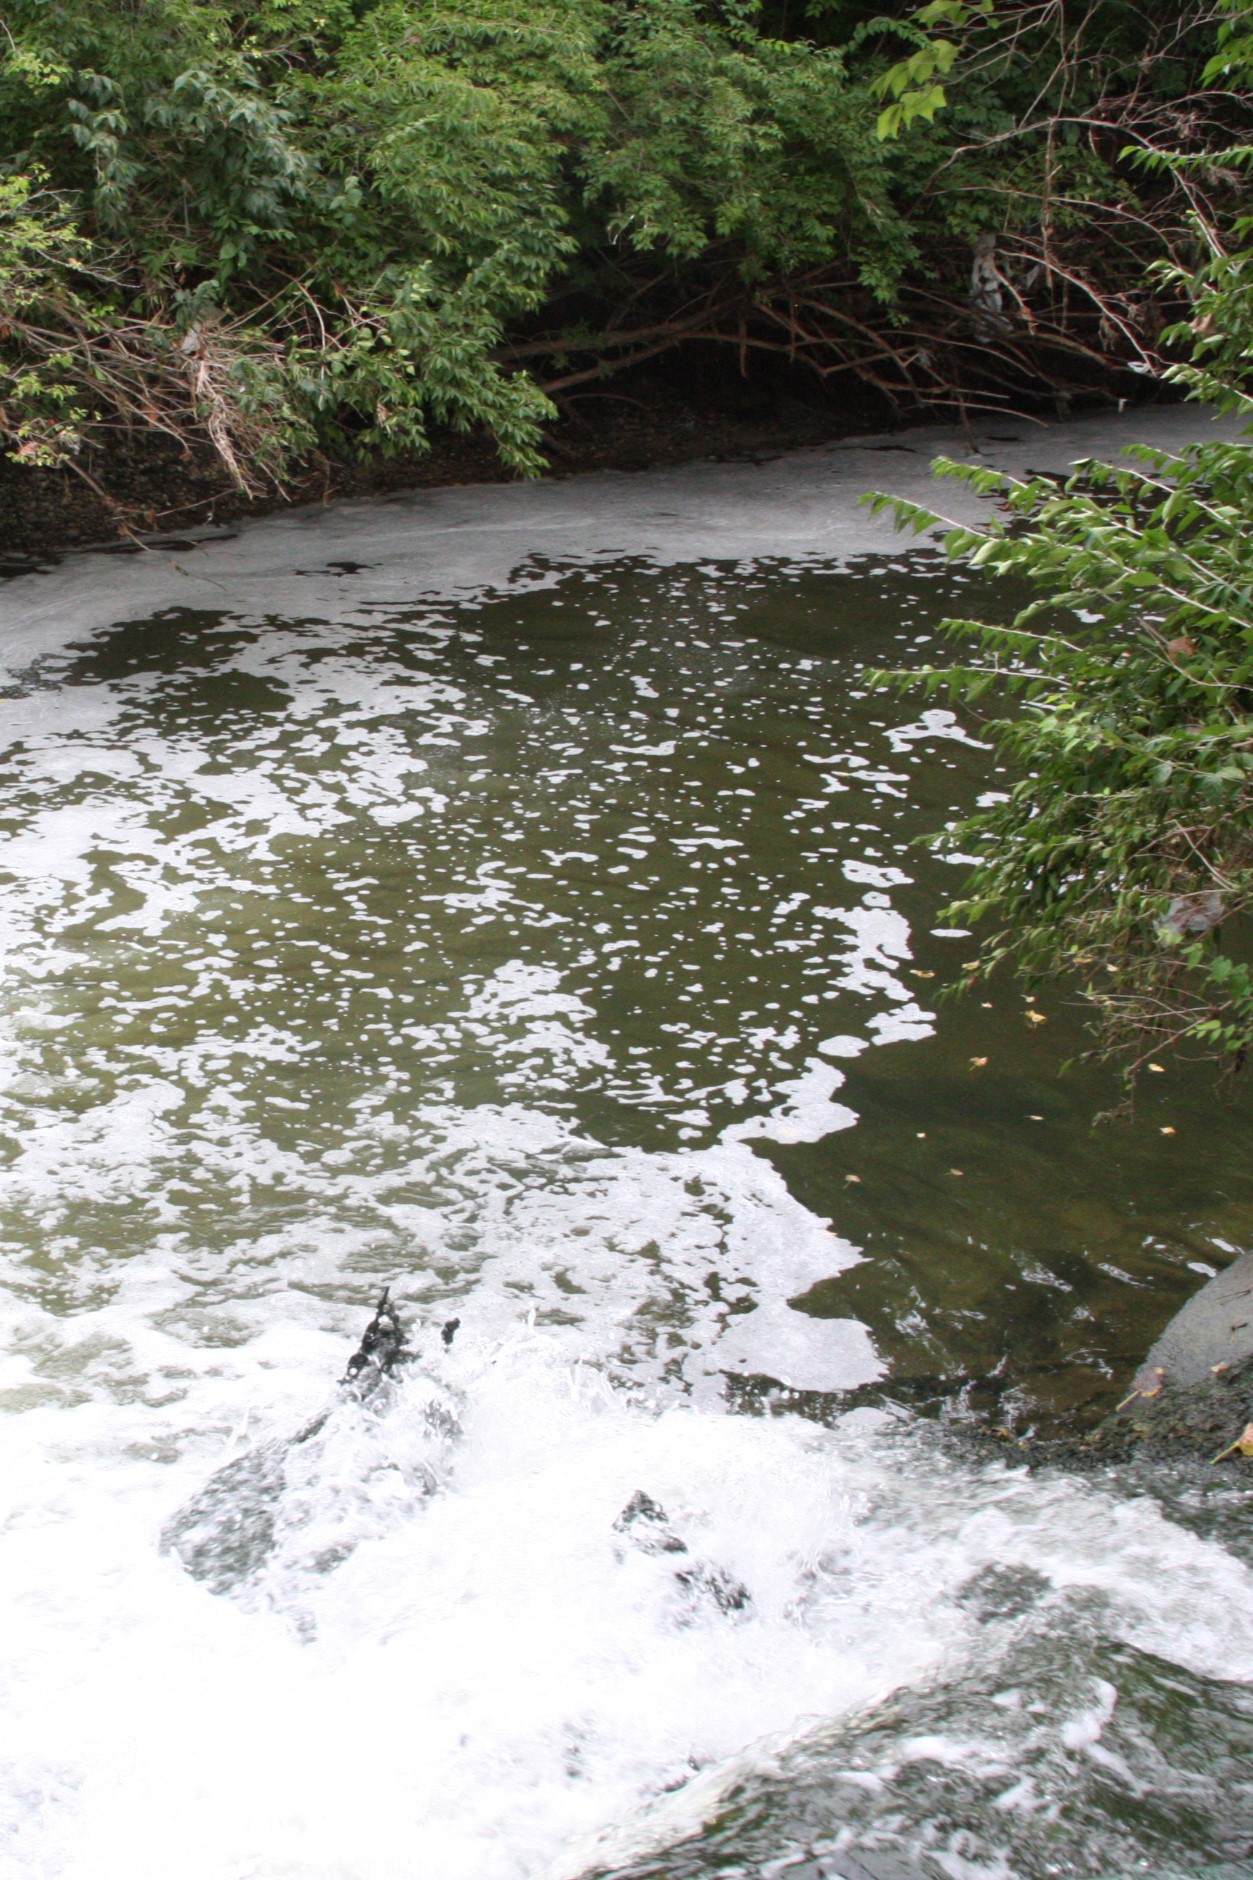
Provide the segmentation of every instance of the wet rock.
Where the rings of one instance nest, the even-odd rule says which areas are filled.
[[[352,1393],[359,1401],[372,1394],[386,1378],[392,1375],[396,1368],[414,1355],[407,1344],[405,1328],[390,1301],[390,1288],[384,1288],[373,1317],[367,1326],[359,1346],[349,1360],[341,1386]]]
[[[665,1511],[655,1500],[642,1491],[637,1491],[614,1521],[614,1530],[628,1537],[637,1550],[650,1554],[690,1555],[686,1542],[670,1529]],[[752,1604],[751,1595],[741,1582],[713,1563],[691,1559],[691,1563],[675,1570],[674,1579],[693,1603],[707,1599],[723,1613],[744,1611]]]
[[[642,1491],[636,1491],[613,1524],[615,1531],[627,1534],[641,1551],[648,1553],[687,1553],[687,1545],[681,1538],[669,1531],[665,1511],[659,1504]]]
[[[1184,1383],[1160,1375],[1155,1369],[1148,1373],[1148,1389],[1138,1389],[1085,1441],[1094,1456],[1109,1460],[1122,1460],[1136,1454],[1166,1460],[1195,1460],[1208,1466],[1235,1442],[1253,1418],[1253,1359],[1227,1365],[1204,1380]],[[1231,1459],[1233,1466],[1248,1466],[1238,1455]]]
[[[691,1567],[678,1570],[674,1576],[679,1585],[693,1601],[708,1600],[722,1613],[727,1614],[746,1611],[752,1604],[751,1595],[743,1584],[718,1566],[705,1562],[696,1562]]]
[[[188,1574],[216,1594],[227,1594],[258,1571],[273,1550],[276,1539],[276,1511],[286,1483],[287,1443],[275,1440],[252,1449],[218,1470],[198,1493],[179,1510],[161,1530],[160,1551],[174,1554]]]
[[[1050,1582],[1031,1567],[994,1565],[980,1570],[957,1591],[956,1601],[983,1623],[1020,1618],[1048,1593]]]
[[[1149,1390],[1158,1373],[1165,1384],[1175,1387],[1205,1384],[1224,1369],[1244,1365],[1253,1355],[1253,1253],[1246,1253],[1204,1286],[1174,1317],[1150,1352],[1135,1387],[1146,1395],[1142,1380],[1147,1376]]]

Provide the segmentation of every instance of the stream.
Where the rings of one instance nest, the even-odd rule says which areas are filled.
[[[433,492],[299,512],[135,553],[126,544],[18,573],[0,588],[0,1587],[7,1617],[0,1703],[0,1874],[27,1880],[1047,1880],[1238,1859],[1253,1847],[1253,1494],[1236,1466],[1212,1484],[1148,1467],[1070,1474],[962,1448],[961,1428],[981,1416],[1017,1432],[1103,1414],[1174,1310],[1253,1238],[1248,1092],[1216,1097],[1207,1072],[1149,1078],[1132,1122],[1093,1129],[1115,1086],[1085,1064],[1077,1012],[1004,982],[956,1001],[937,996],[977,943],[944,916],[964,866],[917,841],[1007,785],[975,723],[942,706],[867,691],[863,668],[935,660],[945,615],[1005,616],[1013,597],[856,506],[870,486],[926,499],[937,448],[1020,469],[1197,433],[1205,419],[1183,408],[965,437],[903,432],[770,461]],[[385,1285],[417,1356],[370,1396],[335,1388]]]

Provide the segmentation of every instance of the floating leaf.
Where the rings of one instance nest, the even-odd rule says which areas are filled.
[[[1233,1454],[1239,1454],[1246,1457],[1253,1457],[1253,1422],[1249,1422],[1245,1428],[1241,1436],[1211,1460],[1216,1463]]]
[[[984,1067],[988,1064],[989,1060],[987,1056],[978,1056],[970,1058],[970,1065],[972,1069],[980,1069]]]

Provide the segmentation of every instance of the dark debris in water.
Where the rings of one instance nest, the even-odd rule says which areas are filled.
[[[616,1531],[628,1535],[640,1550],[647,1553],[672,1553],[685,1554],[688,1550],[684,1541],[668,1529],[666,1511],[644,1491],[636,1491],[613,1524]]]
[[[373,1393],[386,1378],[414,1355],[406,1341],[406,1330],[390,1298],[390,1287],[385,1287],[359,1345],[348,1362],[340,1387],[350,1390],[359,1400]]]

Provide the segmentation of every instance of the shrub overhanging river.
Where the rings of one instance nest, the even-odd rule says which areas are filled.
[[[912,840],[1005,783],[976,733],[947,710],[866,695],[862,667],[927,658],[943,614],[1004,609],[1007,598],[870,522],[852,499],[870,484],[919,491],[936,438],[905,436],[768,463],[427,495],[281,518],[145,555],[94,553],[10,581],[4,593],[0,871],[0,1200],[6,1677],[0,1715],[0,1872],[49,1880],[573,1880],[582,1875],[972,1880],[1098,1873],[1246,1852],[1253,1834],[1253,1509],[1237,1468],[1209,1488],[1163,1472],[1033,1473],[954,1443],[952,1425],[984,1411],[1013,1424],[1099,1412],[1181,1300],[1250,1239],[1246,1098],[1224,1107],[1203,1080],[1153,1079],[1132,1126],[1092,1132],[1107,1084],[1056,1066],[1082,1044],[1072,1014],[1006,986],[948,1005],[933,996],[973,944],[941,919],[961,866]],[[334,1389],[384,1283],[401,1305],[420,1355],[392,1388],[356,1405]],[[218,1470],[239,1462],[229,1574],[161,1541]],[[1049,466],[1119,442],[1097,423],[982,441],[991,460]],[[1184,410],[1136,427],[1182,438],[1199,420]]]

